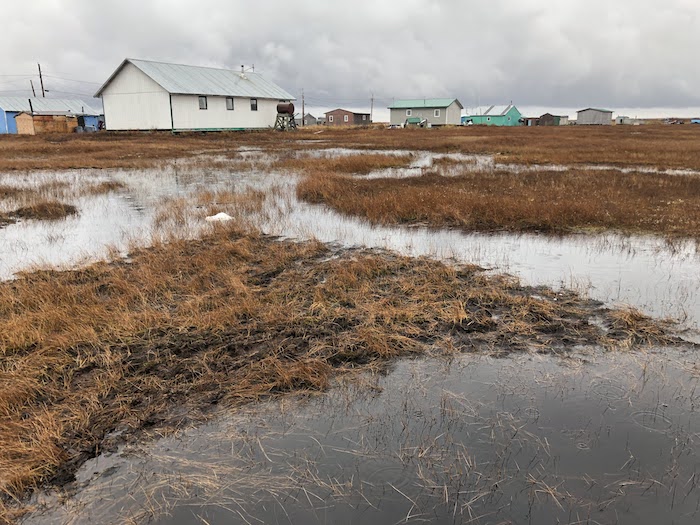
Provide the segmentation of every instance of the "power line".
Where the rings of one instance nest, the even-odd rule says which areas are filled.
[[[71,79],[66,78],[53,75],[44,74],[43,76],[47,78],[51,78],[56,79],[72,82],[89,84],[98,85],[102,85],[102,83],[100,82],[87,81],[83,80]]]
[[[51,88],[50,93],[59,93],[73,95],[78,95],[92,98],[93,94],[82,92],[75,92],[52,89]]]

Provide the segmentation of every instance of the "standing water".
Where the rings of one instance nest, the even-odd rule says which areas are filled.
[[[453,360],[398,361],[385,374],[346,380],[324,395],[275,401],[231,413],[222,412],[212,423],[144,444],[123,446],[84,464],[66,493],[37,493],[33,501],[38,510],[24,520],[26,524],[149,521],[164,523],[390,523],[413,522],[458,523],[697,523],[700,518],[699,459],[700,421],[696,391],[700,370],[692,353],[666,349],[648,353],[605,353],[596,349],[580,349],[568,358],[522,355],[497,360],[468,354]],[[172,166],[144,171],[103,170],[37,174],[47,180],[68,180],[74,184],[108,180],[123,183],[123,188],[105,195],[76,197],[80,215],[52,223],[25,221],[0,229],[0,276],[5,279],[41,263],[70,266],[148,244],[156,229],[158,207],[164,199],[189,198],[204,190],[266,191],[265,207],[248,218],[264,232],[285,237],[389,249],[405,254],[471,263],[519,276],[525,284],[576,288],[610,305],[627,303],[655,316],[671,316],[696,329],[700,318],[697,277],[700,273],[700,257],[694,242],[667,243],[659,238],[617,235],[549,237],[534,235],[487,235],[413,227],[382,227],[295,199],[296,176],[265,168],[264,154],[248,153],[264,159],[256,169],[238,172]],[[212,227],[195,212],[184,224],[184,235],[195,236]],[[391,176],[416,176],[430,155],[419,155],[409,173],[391,172]],[[1,175],[0,184],[18,183],[13,175]],[[335,151],[313,153],[319,155],[349,154]]]

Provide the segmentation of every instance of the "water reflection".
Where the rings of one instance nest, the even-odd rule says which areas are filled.
[[[450,362],[439,360],[401,361],[385,376],[359,377],[343,382],[326,395],[269,402],[151,444],[126,447],[88,462],[78,473],[78,493],[63,505],[54,505],[59,495],[41,495],[44,510],[24,523],[120,523],[131,519],[170,523],[398,523],[402,522],[461,523],[698,523],[700,506],[698,441],[700,437],[697,385],[700,373],[693,355],[670,350],[659,354],[612,354],[583,350],[567,359],[525,355],[496,360],[468,354]]]
[[[38,178],[64,180],[73,184],[109,180],[124,183],[124,190],[96,197],[80,197],[75,203],[81,211],[79,216],[52,223],[28,221],[0,228],[0,240],[5,248],[0,255],[0,278],[7,279],[19,271],[41,264],[69,266],[88,260],[107,257],[109,247],[116,253],[125,253],[132,244],[147,244],[154,233],[153,223],[156,207],[167,198],[189,196],[201,191],[226,190],[243,192],[254,189],[268,192],[265,210],[249,219],[264,232],[289,238],[319,240],[343,245],[387,248],[401,253],[476,264],[517,275],[527,283],[579,289],[609,304],[630,304],[652,315],[678,319],[696,329],[700,318],[700,300],[697,283],[700,267],[697,244],[691,241],[670,243],[660,238],[614,235],[552,237],[524,234],[467,234],[452,230],[434,230],[418,227],[392,227],[372,226],[357,218],[342,216],[326,207],[297,201],[294,190],[297,177],[267,168],[273,157],[263,152],[247,152],[257,159],[255,169],[204,169],[191,162],[178,162],[153,170],[83,170],[79,172],[39,173]],[[412,169],[421,170],[443,154],[412,153]],[[294,153],[298,155],[327,156],[364,153],[356,150],[333,149]],[[186,235],[196,236],[207,226],[202,217],[190,222]],[[4,185],[13,181],[12,175],[6,174],[0,180]],[[411,152],[397,151],[395,155],[407,155]],[[462,160],[472,156],[457,155]]]

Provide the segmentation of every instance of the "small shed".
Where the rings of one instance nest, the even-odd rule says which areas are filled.
[[[78,126],[78,120],[76,116],[70,115],[51,115],[33,114],[25,112],[21,112],[15,118],[17,134],[24,135],[33,135],[47,133],[71,133],[75,131]]]
[[[604,109],[594,108],[588,108],[577,111],[577,125],[612,125],[612,117],[613,111]]]
[[[568,115],[556,115],[549,113],[545,113],[539,117],[538,121],[538,125],[543,126],[560,126],[568,124]]]
[[[640,119],[635,118],[631,118],[627,116],[619,116],[615,118],[615,123],[618,125],[639,125],[644,124],[644,121]]]
[[[295,119],[297,126],[314,126],[318,124],[318,119],[311,114],[307,113],[303,116],[303,120],[301,117]]]

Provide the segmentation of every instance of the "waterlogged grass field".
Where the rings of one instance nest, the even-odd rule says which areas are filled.
[[[698,425],[695,408],[698,295],[698,143],[694,129],[654,128],[568,129],[321,130],[204,135],[112,134],[89,136],[3,137],[0,182],[0,275],[0,517],[0,521],[36,523],[131,522],[335,522],[361,520],[371,523],[420,521],[490,523],[655,523],[669,515],[675,523],[695,523],[700,499],[696,486]],[[232,220],[213,224],[204,218],[223,212]]]

